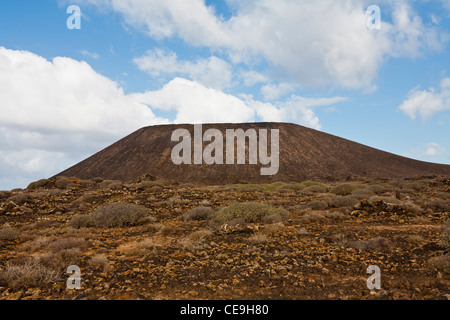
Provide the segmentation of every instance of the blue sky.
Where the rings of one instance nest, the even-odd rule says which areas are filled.
[[[405,0],[368,1],[364,0],[319,1],[257,0],[240,1],[168,0],[164,1],[148,0],[17,0],[1,2],[0,10],[0,189],[24,187],[31,181],[56,174],[143,126],[170,123],[279,121],[300,124],[386,151],[425,161],[450,164],[450,58],[450,0],[409,1]],[[371,4],[381,7],[381,29],[369,30],[366,23],[369,16],[365,11]],[[81,29],[67,29],[67,7],[77,5],[81,11]]]

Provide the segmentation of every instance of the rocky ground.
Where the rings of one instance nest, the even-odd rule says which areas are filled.
[[[267,185],[244,185],[208,186],[184,184],[147,177],[130,183],[98,179],[88,180],[61,177],[54,179],[37,181],[24,190],[0,191],[0,299],[121,299],[365,299],[450,299],[450,260],[449,247],[450,179],[443,177],[422,177],[413,179],[391,180],[362,179],[343,182],[324,182],[274,183]],[[145,208],[148,214],[123,226],[104,226],[74,223],[76,217],[87,217],[100,208],[117,203],[135,204]],[[252,221],[245,219],[217,220],[214,213],[234,202],[266,203],[273,208],[283,207],[289,215]],[[367,286],[367,267],[377,264],[381,271],[381,289],[370,291]],[[71,264],[81,269],[81,289],[69,289],[66,284],[71,274],[65,273]],[[194,213],[209,212],[203,216]]]

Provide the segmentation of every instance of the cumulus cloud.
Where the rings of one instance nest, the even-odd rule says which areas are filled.
[[[161,49],[156,49],[147,51],[146,55],[134,59],[134,63],[138,66],[139,69],[148,73],[153,76],[168,75],[188,76],[191,79],[210,87],[222,89],[231,85],[232,77],[232,68],[227,62],[217,57],[213,56],[207,59],[199,59],[194,62],[179,60],[175,52],[167,52]]]
[[[288,1],[290,0],[230,1],[226,2],[232,7],[233,16],[226,20],[216,14],[213,6],[207,6],[203,0],[90,0],[94,3],[102,3],[122,14],[127,23],[145,32],[151,37],[157,39],[177,37],[192,45],[224,50],[234,63],[255,64],[255,59],[262,58],[275,68],[279,68],[294,81],[302,85],[314,86],[319,85],[330,85],[354,89],[371,87],[379,69],[383,62],[390,57],[415,57],[427,50],[439,50],[446,39],[434,29],[425,25],[407,1],[382,1],[392,18],[390,24],[383,19],[382,30],[367,30],[366,25],[367,17],[365,11],[371,1],[349,0],[344,1],[322,0],[312,1],[308,0]]]
[[[414,120],[418,115],[424,120],[428,119],[435,115],[436,113],[450,110],[450,78],[446,78],[441,81],[440,90],[436,90],[435,88],[431,88],[428,90],[419,90],[418,87],[410,91],[406,100],[398,108]]]
[[[31,52],[12,50],[0,46],[0,133],[0,173],[2,185],[8,179],[19,180],[23,177],[40,177],[56,174],[62,167],[55,164],[69,165],[126,135],[144,126],[169,121],[158,117],[145,105],[135,101],[120,88],[116,83],[94,71],[86,62],[80,62],[69,58],[59,57],[49,61]]]
[[[273,122],[292,122],[318,130],[323,129],[319,119],[315,113],[313,108],[324,106],[328,106],[347,101],[349,99],[344,97],[322,98],[309,98],[293,95],[287,101],[281,102],[280,101],[272,103],[256,101],[249,97],[245,99],[246,103],[253,108],[258,116],[262,121]]]
[[[206,87],[196,82],[181,78],[175,78],[167,84],[160,90],[149,92],[133,94],[132,96],[135,100],[148,105],[153,109],[157,109],[165,111],[176,111],[176,116],[175,123],[218,123],[229,122],[233,123],[246,122],[254,120],[254,111],[250,108],[240,99],[232,95],[226,94],[219,90]]]
[[[269,84],[265,85],[261,88],[261,92],[265,100],[274,100],[278,99],[283,96],[295,90],[294,87],[288,84],[284,83],[279,83],[281,84]]]

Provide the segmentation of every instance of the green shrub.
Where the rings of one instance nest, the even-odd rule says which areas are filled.
[[[326,193],[327,192],[327,188],[324,186],[319,184],[315,184],[310,186],[309,186],[302,190],[301,191],[302,194],[322,193]]]
[[[352,184],[348,184],[348,183],[346,184],[341,184],[336,186],[331,189],[331,193],[335,194],[336,195],[340,195],[344,196],[349,195],[354,191],[358,189],[358,187]]]
[[[275,182],[264,186],[263,189],[265,191],[274,191],[278,190],[283,187],[286,186],[286,183],[282,182]]]
[[[210,218],[214,211],[211,208],[207,207],[197,207],[191,209],[183,215],[183,218],[187,221],[195,220],[197,221],[202,220],[206,220]]]
[[[77,216],[72,219],[69,224],[73,227],[77,228],[84,227],[105,227],[103,228],[117,227],[130,226],[138,224],[140,220],[147,216],[149,212],[148,208],[134,204],[122,203],[118,203],[100,207],[88,216]]]
[[[225,207],[214,213],[214,218],[220,221],[230,221],[236,219],[242,219],[246,222],[252,223],[257,222],[270,222],[279,221],[285,219],[289,216],[289,212],[283,208],[273,207],[267,204],[261,203],[251,202],[239,203],[235,202]]]
[[[305,181],[301,182],[301,186],[302,185],[306,188],[317,185],[324,186],[320,183],[315,181],[306,180],[308,181]]]

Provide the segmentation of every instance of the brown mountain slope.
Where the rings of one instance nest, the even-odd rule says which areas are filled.
[[[168,179],[175,179],[181,182],[200,182],[214,184],[245,182],[298,181],[309,179],[322,179],[326,178],[343,179],[349,176],[384,178],[430,175],[450,175],[450,165],[433,164],[414,160],[385,152],[328,134],[293,124],[277,123],[251,123],[247,124],[211,124],[203,125],[203,132],[210,128],[216,128],[222,131],[224,138],[226,129],[270,129],[280,129],[280,164],[278,174],[271,176],[261,176],[260,171],[261,165],[205,165],[174,165],[171,159],[172,148],[179,142],[172,142],[171,137],[174,130],[182,128],[190,130],[193,141],[194,125],[167,125],[142,128],[89,158],[57,175],[88,179],[99,177],[106,179],[127,181],[134,180],[146,174]],[[205,141],[203,148],[210,143]],[[269,134],[268,141],[272,141]]]

